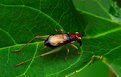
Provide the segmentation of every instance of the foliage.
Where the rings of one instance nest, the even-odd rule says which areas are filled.
[[[94,62],[98,60],[100,60],[109,66],[116,75],[117,76],[121,77],[121,42],[121,33],[120,35],[121,29],[121,17],[121,11],[117,4],[113,2],[110,0],[72,0],[74,1],[68,0],[15,0],[1,0],[0,3],[0,44],[0,77],[14,77],[18,76],[22,77],[26,76],[31,77],[35,76],[38,77],[62,77],[67,76],[69,77],[75,74],[80,72],[85,68]],[[11,53],[11,51],[18,49],[24,45],[31,39],[37,35],[42,35],[40,36],[56,33],[55,29],[60,30],[58,29],[62,29],[66,32],[72,32],[70,33],[78,32],[82,34],[82,43],[83,43],[81,47],[76,43],[74,44],[77,45],[80,49],[80,54],[79,56],[76,52],[77,50],[73,48],[68,44],[68,48],[69,46],[70,52],[68,56],[67,61],[65,61],[66,51],[66,45],[57,49],[58,52],[41,57],[37,59],[33,59],[25,64],[18,67],[15,67],[16,64],[26,60],[34,57],[43,53],[49,52],[53,51],[53,49],[47,48],[43,49],[43,41],[42,39],[38,39],[33,41],[18,53]]]

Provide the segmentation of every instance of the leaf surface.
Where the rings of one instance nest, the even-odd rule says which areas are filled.
[[[113,2],[110,0],[90,0],[86,1],[82,0],[73,0],[73,2],[69,0],[15,0],[17,1],[11,0],[7,1],[3,0],[1,1],[0,2],[0,22],[1,20],[0,27],[0,61],[0,77],[17,77],[15,76],[22,77],[28,76],[33,77],[33,76],[40,77],[57,77],[72,76],[77,73],[81,72],[81,71],[92,63],[93,63],[93,59],[92,56],[94,55],[99,56],[103,56],[103,60],[101,60],[113,68],[116,75],[120,77],[120,71],[121,71],[120,67],[121,53],[120,54],[121,41],[120,36],[121,38],[121,27],[120,20],[116,20],[121,18],[118,16],[116,17],[117,13],[116,13],[118,10],[112,13],[112,7],[116,7],[112,6]],[[41,57],[37,59],[33,59],[25,64],[18,67],[15,67],[16,64],[31,58],[35,58],[36,56],[41,54],[44,53],[54,51],[53,49],[49,48],[44,48],[44,40],[40,39],[34,40],[28,45],[18,53],[11,53],[11,51],[21,48],[23,46],[30,40],[37,35],[48,35],[57,33],[59,33],[55,31],[55,29],[59,30],[62,29],[66,32],[75,33],[73,32],[78,32],[82,34],[82,43],[83,43],[81,47],[76,43],[75,43],[80,49],[81,54],[77,56],[77,50],[71,47],[69,43],[67,46],[69,47],[70,51],[69,55],[68,56],[67,61],[65,61],[66,53],[66,45],[62,46],[54,50],[58,51],[58,52]]]
[[[11,51],[17,50],[23,46],[30,40],[34,37],[38,35],[43,36],[58,33],[54,30],[58,30],[62,29],[66,32],[72,32],[70,33],[77,32],[83,32],[84,26],[81,24],[84,24],[82,19],[79,13],[75,10],[73,5],[71,1],[69,0],[65,1],[65,0],[38,0],[15,0],[17,1],[12,0],[4,1],[6,0],[0,2],[0,22],[1,20],[0,27],[0,54],[0,77],[23,77],[27,76],[34,77],[32,76],[41,77],[47,77],[64,76],[68,74],[69,73],[71,73],[70,68],[78,63],[79,63],[81,55],[77,55],[76,50],[77,52],[77,50],[69,46],[70,50],[67,61],[65,61],[66,54],[66,50],[65,46],[61,48],[57,49],[58,53],[54,53],[46,56],[41,57],[37,59],[33,59],[25,64],[18,67],[15,67],[15,65],[28,59],[33,58],[40,54],[52,51],[54,49],[47,48],[43,49],[44,45],[43,46],[44,40],[40,39],[35,40],[33,41],[18,53],[11,53]],[[75,67],[72,69],[76,69]]]
[[[85,15],[85,20],[87,17],[87,21],[88,23],[85,29],[85,35],[86,35],[83,39],[83,47],[84,52],[89,52],[94,55],[99,56],[103,56],[103,60],[102,61],[109,66],[112,71],[118,76],[116,77],[121,77],[120,73],[121,71],[120,67],[121,63],[120,64],[121,58],[121,38],[120,40],[121,35],[121,31],[120,14],[121,14],[120,9],[117,9],[117,7],[120,8],[110,0],[92,0],[88,1],[80,0],[73,0],[74,4],[76,8],[80,13],[81,14]],[[112,14],[112,8],[114,9]]]

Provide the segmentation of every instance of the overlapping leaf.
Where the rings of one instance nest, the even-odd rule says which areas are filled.
[[[119,8],[118,10],[117,7],[113,6],[115,4],[110,0],[92,0],[88,1],[80,0],[73,0],[74,3],[77,10],[84,15],[88,20],[87,19],[88,24],[85,30],[85,32],[86,36],[83,39],[83,49],[85,52],[87,51],[93,54],[94,55],[100,55],[104,57],[104,62],[109,65],[109,66],[118,77],[121,77],[120,73],[121,71],[120,67],[121,55],[121,38],[120,40],[121,35],[121,31],[120,16],[121,13]],[[112,8],[116,10],[114,12],[112,9]],[[113,13],[111,12],[112,10],[113,12]],[[119,14],[118,15],[118,16],[115,15]]]

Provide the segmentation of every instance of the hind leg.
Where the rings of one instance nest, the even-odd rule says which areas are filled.
[[[66,52],[66,56],[65,59],[66,61],[70,50],[69,49],[66,45],[67,54]]]
[[[23,49],[31,42],[36,39],[40,38],[44,39],[48,37],[48,35],[46,36],[38,36],[40,35],[36,36],[29,41],[23,46],[21,47],[17,50],[11,51],[14,53],[15,53],[19,52]]]

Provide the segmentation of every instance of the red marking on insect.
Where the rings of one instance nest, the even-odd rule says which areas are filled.
[[[69,34],[71,41],[80,40],[81,40],[81,35],[78,33],[71,34],[73,33]]]

